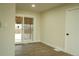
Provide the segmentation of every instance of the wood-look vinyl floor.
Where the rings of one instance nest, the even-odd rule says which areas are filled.
[[[55,51],[54,48],[51,47],[40,42],[36,42],[38,43],[33,43],[23,44],[19,44],[15,45],[15,56],[72,56],[70,54],[60,51]]]

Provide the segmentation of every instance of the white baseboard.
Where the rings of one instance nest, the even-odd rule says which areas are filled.
[[[51,47],[56,48],[53,50],[59,51],[63,51],[64,53],[64,49],[57,47],[48,43],[44,42],[41,42]]]
[[[70,53],[64,50],[66,49],[64,47],[63,49],[53,45],[46,42],[41,42],[51,47],[56,48],[53,50],[58,51],[63,51],[64,52],[72,55],[75,56],[75,55]]]
[[[15,44],[23,44],[30,43],[39,42],[41,41],[28,41],[26,42],[15,42]]]

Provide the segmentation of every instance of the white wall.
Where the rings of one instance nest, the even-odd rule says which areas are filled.
[[[33,34],[34,38],[33,36],[33,40],[23,40],[22,43],[37,42],[40,42],[40,14],[39,13],[31,12],[22,10],[18,10],[17,8],[16,13],[17,16],[29,17],[33,17],[34,19],[34,27],[33,25],[34,29],[33,32],[34,30]]]
[[[57,7],[50,10],[46,11],[42,13],[41,14],[41,18],[40,22],[41,26],[41,41],[53,47],[63,50],[65,49],[65,10],[69,8],[78,7],[79,7],[79,4],[66,4],[60,7]]]
[[[34,41],[38,42],[39,40],[40,42],[40,36],[41,34],[41,42],[43,42],[51,46],[58,47],[56,48],[64,49],[65,47],[65,33],[64,35],[65,31],[65,9],[71,8],[74,7],[79,7],[79,4],[71,4],[65,5],[64,6],[55,8],[50,10],[43,13],[41,13],[41,22],[40,19],[40,14],[31,12],[23,11],[19,10],[18,9],[16,13],[17,13],[16,15],[23,16],[34,17],[35,21],[33,22],[35,23],[34,28],[35,28],[34,31],[35,29],[34,36]],[[14,47],[14,40],[15,36],[14,38],[15,31],[15,4],[0,4],[0,24],[1,22],[0,31],[0,55],[13,55],[15,54]],[[40,34],[40,29],[41,29],[41,33]]]
[[[3,56],[6,55],[4,56],[9,55],[15,55],[14,46],[14,37],[15,39],[14,35],[14,31],[15,31],[14,27],[15,21],[15,4],[0,4],[0,24],[1,22],[0,29],[0,56],[3,55]]]

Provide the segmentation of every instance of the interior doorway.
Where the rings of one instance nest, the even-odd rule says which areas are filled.
[[[16,20],[15,29],[15,43],[22,43],[24,41],[29,40],[33,40],[33,18],[29,17],[26,17],[16,16]]]

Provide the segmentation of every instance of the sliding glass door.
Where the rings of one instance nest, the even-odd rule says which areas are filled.
[[[15,42],[21,42],[29,40],[33,40],[33,18],[26,17],[22,17],[16,16],[16,20],[15,29]]]
[[[24,21],[23,28],[23,39],[26,40],[32,40],[33,36],[33,18],[24,17]]]

